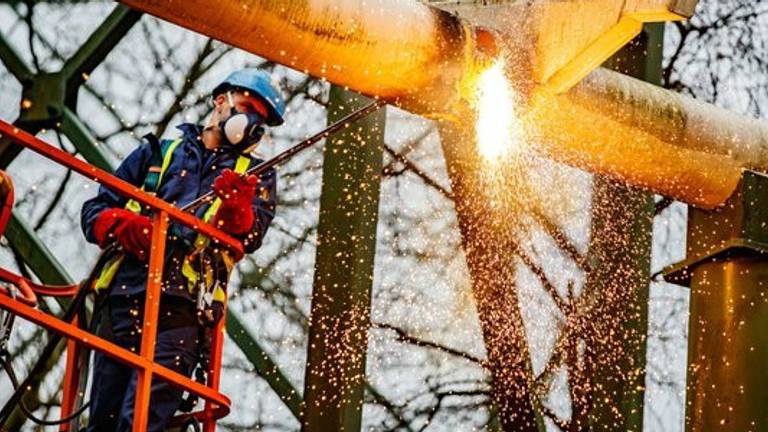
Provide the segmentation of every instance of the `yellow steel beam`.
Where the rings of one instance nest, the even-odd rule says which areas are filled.
[[[563,93],[575,85],[606,60],[638,35],[642,30],[644,23],[684,20],[683,17],[664,9],[639,11],[624,14],[615,25],[609,28],[579,54],[574,57],[550,77],[546,84],[554,93]]]

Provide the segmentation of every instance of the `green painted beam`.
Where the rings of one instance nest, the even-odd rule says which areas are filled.
[[[384,110],[380,110],[330,138],[325,142],[322,190],[309,333],[308,349],[302,417],[302,430],[306,432],[341,431],[351,432],[360,430],[365,383],[365,369],[367,352],[379,198],[383,154]],[[347,114],[369,103],[369,99],[332,86],[328,108],[328,124],[332,123]]]
[[[88,75],[101,63],[140,18],[142,13],[122,5],[117,5],[109,15],[72,57],[67,60],[62,68],[61,73],[66,80],[70,90],[75,90],[86,80]]]
[[[24,84],[24,96],[31,104],[29,108],[22,111],[15,124],[31,133],[35,133],[42,128],[62,127],[64,132],[73,142],[81,153],[94,164],[104,169],[112,169],[109,159],[101,152],[87,128],[76,116],[77,95],[81,84],[85,82],[88,76],[104,59],[140,18],[142,14],[123,5],[118,5],[73,56],[67,59],[60,72],[34,74],[4,37],[0,36],[0,57],[14,76]],[[3,139],[0,143],[0,169],[7,168],[23,148]]]
[[[89,129],[80,119],[77,115],[65,106],[61,126],[61,130],[70,140],[87,161],[97,167],[112,173],[115,168],[100,147],[104,145],[98,142]]]
[[[6,228],[5,235],[12,247],[18,251],[24,261],[38,278],[44,283],[49,284],[64,285],[73,284],[74,280],[39,238],[35,232],[22,219],[16,210],[14,210]]]
[[[226,330],[229,337],[239,348],[253,366],[258,374],[263,378],[298,420],[300,416],[301,404],[301,395],[277,365],[261,347],[255,339],[244,326],[239,316],[235,311],[228,310],[226,321]]]
[[[8,41],[0,32],[0,59],[11,74],[19,81],[23,84],[35,74],[30,67],[26,64],[19,54]]]

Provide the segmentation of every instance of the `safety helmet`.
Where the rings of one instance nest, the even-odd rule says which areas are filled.
[[[278,126],[284,122],[285,102],[279,90],[272,84],[270,76],[267,72],[254,68],[245,68],[231,73],[217,86],[213,90],[212,94],[214,98],[220,94],[224,93],[231,90],[242,90],[247,91],[252,95],[262,100],[268,108],[268,117],[265,122],[271,126]]]

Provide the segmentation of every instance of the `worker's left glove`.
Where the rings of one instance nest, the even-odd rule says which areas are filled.
[[[252,229],[255,220],[252,205],[259,179],[256,175],[241,176],[229,169],[225,169],[215,180],[212,187],[215,193],[222,201],[221,205],[216,214],[214,226],[231,234],[243,234]]]

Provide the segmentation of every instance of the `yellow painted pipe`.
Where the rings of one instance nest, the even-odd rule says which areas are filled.
[[[714,208],[725,202],[735,189],[743,168],[765,170],[768,166],[768,123],[739,115],[606,69],[597,69],[568,92],[558,95],[542,87],[533,93],[524,123],[538,150],[555,160],[597,173],[608,175],[703,208]]]
[[[292,68],[370,96],[376,96],[411,107],[422,113],[432,111],[445,112],[445,108],[457,100],[456,85],[475,64],[475,57],[478,53],[473,31],[467,24],[448,12],[412,0],[317,0],[295,1],[269,0],[231,0],[212,2],[208,0],[120,0],[125,4],[197,32],[207,35]]]
[[[705,111],[708,117],[698,117],[690,111],[703,105],[692,100],[611,71],[598,69],[567,93],[557,95],[545,90],[535,92],[530,101],[530,109],[523,122],[526,126],[537,151],[550,158],[591,172],[609,176],[646,189],[704,208],[713,208],[723,203],[735,190],[745,163],[736,159],[734,154],[728,154],[732,136],[714,130],[722,125],[724,131],[738,125],[747,126],[749,121],[711,107]],[[744,154],[745,160],[762,158],[757,154]],[[705,129],[699,129],[705,122],[713,122]]]

